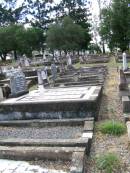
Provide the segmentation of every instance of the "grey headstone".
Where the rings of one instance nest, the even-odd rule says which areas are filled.
[[[26,79],[24,73],[20,70],[12,70],[12,71],[10,75],[10,81],[11,95],[13,96],[17,95],[21,93],[23,93],[27,91]]]
[[[0,86],[0,101],[2,101],[4,97],[3,94],[2,88]]]

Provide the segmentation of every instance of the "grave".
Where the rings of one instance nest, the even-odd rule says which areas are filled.
[[[10,84],[11,92],[10,97],[17,97],[24,94],[28,93],[26,82],[26,79],[24,73],[20,70],[11,70],[13,71],[8,71],[10,72],[6,75],[10,78]]]
[[[93,134],[94,122],[94,118],[84,118],[86,119],[80,118],[82,119],[74,119],[52,120],[40,120],[42,121],[37,120],[31,121],[32,120],[24,121],[0,121],[0,129],[2,129],[0,135],[0,159],[4,159],[23,160],[31,161],[33,163],[35,159],[38,160],[44,160],[43,163],[59,164],[60,168],[64,171],[64,165],[61,165],[62,161],[65,164],[67,161],[67,168],[68,166],[67,172],[74,173],[72,172],[79,173],[84,173],[84,159],[89,152],[90,147]]]
[[[60,86],[80,86],[84,85],[89,86],[99,86],[97,85],[103,86],[105,79],[106,73],[107,75],[107,70],[106,66],[96,66],[94,67],[88,67],[80,68],[79,70],[75,69],[71,70],[67,70],[64,74],[60,74],[55,81],[55,85],[53,85],[57,87]]]
[[[90,55],[86,55],[80,56],[80,59],[81,63],[91,64],[94,63],[108,63],[110,59],[111,58],[107,55],[103,55],[89,54]]]
[[[86,87],[80,86],[82,87],[67,87],[53,88],[41,90],[35,90],[26,95],[16,98],[8,99],[0,103],[0,105],[3,111],[1,111],[0,116],[0,120],[4,120],[23,119],[51,119],[74,118],[95,117],[96,120],[97,118],[99,105],[99,101],[101,96],[102,87],[100,86],[88,86],[90,87],[84,86]]]
[[[102,91],[102,84],[99,86],[92,86],[92,81],[99,79],[98,74],[104,82],[106,73],[106,69],[103,67],[97,67],[95,68],[86,68],[78,70],[68,70],[65,74],[59,75],[60,79],[61,80],[57,82],[63,83],[62,82],[68,84],[75,78],[80,85],[81,86],[65,87],[60,87],[46,88],[43,90],[35,90],[25,95],[15,98],[10,98],[4,101],[0,102],[1,111],[0,114],[0,134],[0,159],[6,158],[18,160],[38,160],[40,159],[49,162],[69,162],[69,164],[67,172],[74,173],[84,173],[84,159],[89,152],[92,138],[93,137],[94,119],[98,119],[98,113]],[[89,83],[85,86],[83,85],[85,82]],[[71,81],[66,81],[66,79]]]

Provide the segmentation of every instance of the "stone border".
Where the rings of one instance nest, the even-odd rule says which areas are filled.
[[[18,120],[4,121],[0,121],[0,126],[9,126],[13,127],[11,126],[22,127],[20,126],[25,127],[41,127],[45,126],[43,127],[49,126],[53,127],[58,125],[61,126],[68,126],[83,125],[85,120],[85,122],[88,121],[94,121],[94,118],[93,117],[89,117],[87,118],[67,119],[56,119],[50,120],[52,119],[44,120],[36,119],[32,120],[34,119],[30,120]]]
[[[19,160],[17,159],[24,160],[36,160],[34,159],[56,160],[60,159],[63,160],[67,160],[71,161],[70,173],[84,173],[84,157],[88,156],[90,150],[94,127],[94,118],[88,118],[84,119],[74,119],[76,120],[71,119],[63,120],[61,121],[61,125],[69,124],[70,125],[74,125],[79,124],[77,125],[82,125],[84,124],[83,128],[83,132],[81,137],[76,139],[54,139],[56,140],[50,139],[45,139],[47,140],[39,139],[36,140],[32,139],[4,139],[0,139],[0,158],[3,159],[12,159]],[[32,122],[32,120],[28,120],[27,122],[23,120],[23,125],[30,125],[29,123],[37,125],[39,124],[42,125],[46,123],[51,126],[54,125],[52,126],[59,124],[59,120],[55,120],[51,121],[43,120],[40,121],[36,120]],[[13,122],[6,121],[2,121],[0,125],[9,126],[13,124],[14,125],[19,126],[19,125],[21,121],[11,121]]]
[[[129,113],[130,111],[130,98],[127,96],[122,96],[122,100],[123,110],[124,113]]]

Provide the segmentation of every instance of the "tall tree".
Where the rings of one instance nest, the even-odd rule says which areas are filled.
[[[31,57],[31,54],[33,50],[39,50],[43,44],[43,43],[45,40],[42,30],[35,28],[30,28],[26,29],[21,25],[10,25],[8,26],[0,27],[0,55],[3,61],[6,60],[6,56],[8,52],[14,51],[15,59],[17,59],[17,53],[24,54],[25,54]]]
[[[47,33],[47,44],[50,49],[55,50],[64,50],[65,53],[69,52],[67,51],[77,50],[81,49],[81,46],[84,41],[85,41],[84,36],[85,38],[85,30],[79,25],[75,24],[71,18],[67,17],[65,17],[63,21],[57,24],[53,24],[49,29]]]
[[[130,15],[130,8],[128,8],[129,0],[113,0],[113,1],[110,7],[102,10],[102,17],[100,29],[100,34],[103,41],[107,41],[108,44],[110,49],[116,48],[120,48],[122,50],[127,49],[129,48],[130,40],[130,21],[129,23]]]
[[[99,33],[101,37],[102,42],[108,45],[109,48],[112,53],[112,49],[113,50],[115,45],[114,44],[114,39],[112,31],[112,9],[110,7],[106,7],[102,9],[101,14],[102,17],[99,30]]]
[[[82,45],[82,49],[87,49],[88,45],[89,41],[90,43],[91,37],[89,33],[90,29],[90,25],[88,21],[88,17],[90,16],[90,13],[88,9],[88,6],[87,6],[89,2],[88,0],[61,0],[61,9],[62,17],[66,16],[70,16],[74,22],[75,23],[79,25],[83,28],[85,29],[85,41]]]
[[[51,13],[53,10],[52,4],[53,0],[44,0],[46,1],[38,0],[26,0],[28,3],[27,7],[28,7],[29,14],[33,17],[33,21],[31,18],[30,23],[33,24],[31,25],[39,28],[46,29],[48,27],[48,23],[49,25],[52,21],[51,17]]]
[[[11,24],[15,24],[19,22],[25,22],[25,17],[27,13],[25,4],[23,3],[19,6],[17,6],[17,0],[4,0],[0,2],[0,25],[3,26],[9,25]]]
[[[112,30],[115,44],[117,44],[115,45],[121,49],[121,50],[128,49],[130,41],[130,8],[128,8],[129,0],[113,0],[112,7],[112,20],[111,22],[112,26]]]

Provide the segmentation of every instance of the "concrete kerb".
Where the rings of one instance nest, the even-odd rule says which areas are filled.
[[[71,159],[73,152],[84,152],[85,148],[85,147],[67,147],[32,147],[18,146],[12,147],[0,146],[0,159],[4,159],[19,160],[31,161],[32,160],[50,160],[57,161],[55,160],[71,161]]]
[[[36,119],[34,120],[18,120],[4,121],[0,121],[0,126],[9,126],[13,127],[11,126],[22,127],[20,126],[25,127],[44,127],[42,126],[47,127],[45,126],[53,127],[58,125],[61,126],[68,126],[83,125],[86,120],[87,123],[87,121],[91,122],[89,121],[94,121],[94,118],[92,117],[88,118],[84,118],[70,119],[61,119],[45,120]]]
[[[70,173],[83,173],[84,171],[84,157],[88,154],[90,149],[94,126],[94,118],[90,118],[89,120],[88,118],[81,121],[81,120],[70,121],[70,124],[73,125],[79,123],[83,125],[84,123],[82,137],[75,139],[65,139],[63,140],[59,139],[51,140],[53,139],[48,139],[44,140],[40,139],[35,140],[31,139],[1,139],[0,142],[0,157],[1,159],[5,158],[3,159],[28,160],[42,159],[45,160],[59,160],[57,159],[64,160],[70,160],[71,164]],[[56,125],[60,121],[55,120],[53,123]],[[52,125],[52,121],[48,120],[48,124]],[[68,122],[64,120],[61,122],[63,123],[63,124]],[[42,119],[41,123],[45,124],[45,119],[44,122]],[[4,125],[8,123],[8,120],[7,122],[3,122]],[[21,122],[19,121],[18,121],[17,125]],[[36,119],[35,123],[38,123]],[[15,122],[11,122],[14,123],[15,125]],[[26,123],[25,121],[23,124]],[[30,121],[27,122],[30,123]],[[9,147],[4,147],[7,146]]]

